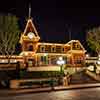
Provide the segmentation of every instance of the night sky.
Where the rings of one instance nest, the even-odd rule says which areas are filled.
[[[29,2],[31,3],[32,13],[31,15],[33,19],[33,21],[38,31],[41,38],[41,41],[52,42],[59,42],[63,43],[67,42],[71,39],[77,39],[81,41],[84,46],[85,44],[86,31],[91,28],[95,27],[100,26],[100,10],[99,6],[94,7],[94,6],[89,7],[88,4],[83,6],[79,6],[75,5],[78,4],[73,2],[70,3],[66,0],[31,0],[33,1],[25,0],[12,0],[14,1],[8,0],[2,0],[4,1],[0,2],[0,13],[11,13],[15,15],[19,18],[20,26],[21,31],[23,31],[25,27],[26,20],[28,16],[28,10]],[[70,36],[70,32],[71,34],[71,38],[69,38]]]

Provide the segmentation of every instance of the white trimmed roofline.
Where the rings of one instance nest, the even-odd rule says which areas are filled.
[[[86,52],[87,52],[83,46],[80,42],[79,40],[72,40],[67,43],[65,44],[69,44],[73,42],[78,42],[83,49],[85,53]]]
[[[35,36],[39,37],[38,33],[33,22],[32,21],[31,17],[30,19],[28,19],[26,26],[24,30],[24,36],[26,33],[26,31],[28,27],[29,21],[31,23],[33,28],[35,32]]]

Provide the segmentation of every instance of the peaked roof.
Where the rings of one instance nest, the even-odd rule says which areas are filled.
[[[85,48],[83,46],[80,42],[79,40],[72,40],[70,41],[66,44],[70,44],[74,42],[78,42],[78,43],[82,48],[85,52],[86,52]]]
[[[38,36],[39,37],[38,33],[33,22],[32,21],[31,17],[30,19],[28,19],[26,26],[24,30],[24,35],[26,35],[30,32],[33,32],[36,37]]]

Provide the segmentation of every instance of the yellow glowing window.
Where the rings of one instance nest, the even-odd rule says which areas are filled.
[[[73,49],[78,50],[80,50],[81,49],[79,43],[75,42],[73,44]]]

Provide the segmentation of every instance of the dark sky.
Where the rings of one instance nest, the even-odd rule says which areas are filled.
[[[86,31],[91,28],[98,26],[100,26],[100,10],[99,6],[97,6],[95,7],[90,4],[89,5],[86,3],[83,4],[83,6],[82,7],[79,3],[77,7],[77,2],[70,2],[70,3],[66,0],[31,0],[33,1],[25,0],[12,0],[14,1],[8,0],[2,0],[4,1],[0,2],[0,12],[3,13],[11,13],[17,16],[20,20],[20,27],[23,32],[25,26],[25,22],[28,16],[28,11],[29,1],[31,4],[32,9],[32,13],[31,15],[38,31],[42,41],[60,42],[65,42],[69,41],[69,33],[71,33],[71,39],[79,39],[83,44],[85,41]],[[88,5],[85,5],[84,4],[86,4]],[[80,3],[82,4],[82,2]]]

